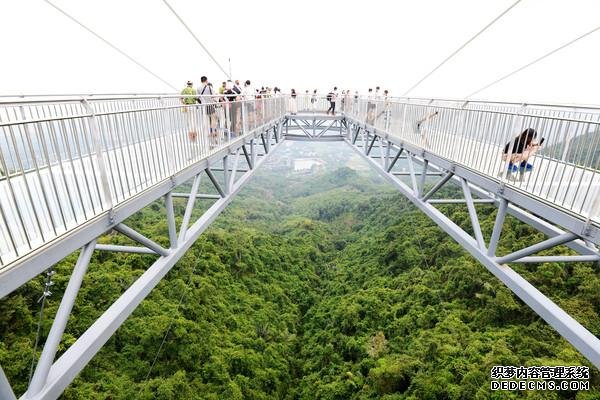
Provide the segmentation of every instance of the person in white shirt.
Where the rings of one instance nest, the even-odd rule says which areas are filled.
[[[374,96],[372,88],[368,88],[367,103],[367,116],[366,120],[367,124],[373,124],[375,116],[375,96]]]
[[[384,94],[382,100],[382,105],[381,110],[378,115],[377,118],[378,118],[383,115],[384,121],[384,130],[388,131],[390,126],[391,118],[391,104],[390,99],[388,95],[389,94],[388,90],[384,90]]]
[[[317,101],[317,89],[314,89],[313,93],[311,97],[311,102],[312,110],[314,113],[316,105]]]
[[[254,89],[251,85],[251,80],[246,80],[242,92],[244,101],[245,99],[244,106],[247,111],[247,117],[249,121],[250,126],[254,127],[255,115],[255,98],[256,98]]]
[[[201,76],[201,85],[198,91],[198,101],[203,105],[204,113],[208,116],[209,126],[209,134],[211,148],[216,145],[217,137],[217,119],[215,102],[214,93],[212,86],[210,85],[206,76]]]

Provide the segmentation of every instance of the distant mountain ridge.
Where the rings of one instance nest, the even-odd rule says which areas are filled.
[[[568,152],[565,161],[578,165],[596,169],[600,169],[600,130],[596,130],[576,137],[571,139]],[[562,159],[566,143],[563,141],[547,147],[543,149],[541,153],[553,158]]]

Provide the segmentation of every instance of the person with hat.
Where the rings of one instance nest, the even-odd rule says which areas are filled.
[[[186,85],[183,89],[180,94],[183,96],[187,96],[181,98],[181,103],[187,105],[191,105],[196,103],[196,97],[197,93],[195,89],[193,87],[193,82],[189,80],[188,80]]]
[[[192,107],[196,102],[197,91],[193,87],[193,81],[188,80],[185,87],[183,89],[180,94],[186,97],[182,97],[181,101],[184,106],[182,109],[182,112],[187,113],[188,127],[189,127],[188,136],[191,142],[195,142],[197,137],[197,131],[195,121],[194,112],[194,108]]]

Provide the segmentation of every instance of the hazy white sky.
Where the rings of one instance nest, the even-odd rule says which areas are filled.
[[[482,0],[325,1],[321,0],[287,1],[212,1],[168,0],[226,69],[231,56],[234,79],[250,79],[258,85],[278,85],[286,91],[293,87],[301,91],[314,87],[324,90],[334,85],[364,92],[370,86],[380,85],[398,96],[515,0]],[[41,0],[1,0],[0,5],[0,33],[3,57],[0,66],[0,94],[167,92],[171,89],[107,46]],[[420,86],[410,95],[461,98],[489,82],[551,50],[600,24],[600,0],[523,0],[516,7]],[[202,74],[217,84],[225,78],[161,0],[52,0],[58,5],[178,88],[189,78],[197,84]],[[478,95],[486,99],[600,104],[600,32],[596,32],[570,47]]]

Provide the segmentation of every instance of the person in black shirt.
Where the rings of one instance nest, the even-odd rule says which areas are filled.
[[[237,98],[238,93],[234,89],[235,87],[231,81],[227,81],[224,93],[226,100],[230,103],[227,108],[229,112],[229,116],[230,124],[229,129],[232,133],[232,135],[238,134],[240,133],[239,126],[239,120],[238,115],[239,111],[239,103],[235,102]]]
[[[536,143],[534,140],[537,136],[537,132],[532,128],[528,128],[510,142],[506,144],[503,150],[502,161],[509,161],[508,170],[512,172],[518,171],[519,169],[527,171],[532,170],[533,166],[526,161],[537,152],[543,139],[540,143]]]

